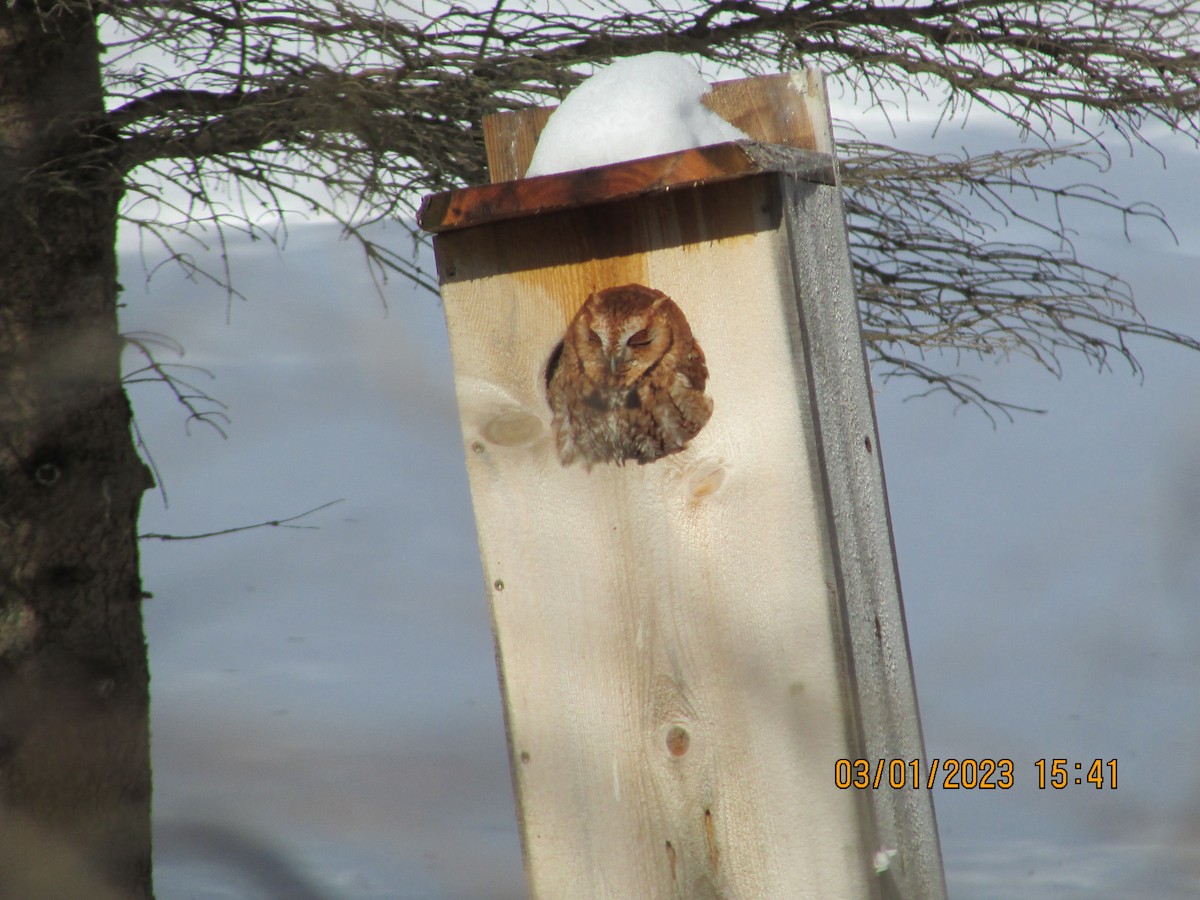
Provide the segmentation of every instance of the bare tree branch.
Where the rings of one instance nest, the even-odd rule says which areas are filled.
[[[158,533],[145,533],[138,536],[140,540],[180,541],[189,540],[197,540],[237,533],[267,527],[282,527],[300,529],[314,529],[318,526],[290,524],[301,519],[345,501],[343,497],[298,514],[287,518],[266,521],[248,525],[236,526],[210,532],[187,535],[177,535]]]
[[[170,351],[181,357],[185,354],[182,346],[172,339],[164,335],[146,332],[130,332],[122,335],[122,339],[128,347],[135,349],[145,360],[145,364],[124,374],[122,381],[126,385],[140,383],[161,383],[169,389],[177,401],[188,413],[186,424],[190,429],[190,423],[194,421],[207,425],[213,429],[223,438],[228,436],[224,427],[229,424],[229,416],[224,412],[226,405],[198,387],[180,377],[176,372],[183,371],[206,375],[210,380],[214,377],[211,372],[201,367],[174,363],[161,363],[156,354],[156,349]],[[220,409],[203,408],[206,406]]]
[[[222,261],[214,278],[234,292],[224,247],[226,229],[274,240],[286,215],[333,217],[361,245],[380,284],[393,272],[434,289],[416,259],[370,237],[372,224],[410,221],[422,193],[486,180],[481,117],[561,97],[598,62],[654,50],[675,51],[750,74],[816,65],[861,106],[902,113],[910,98],[942,102],[945,116],[992,111],[1032,144],[1005,153],[931,157],[895,149],[844,130],[840,144],[853,252],[869,346],[880,369],[983,403],[987,395],[936,368],[939,354],[1025,355],[1061,375],[1061,353],[1076,354],[1105,369],[1117,358],[1139,373],[1129,338],[1151,337],[1198,349],[1196,340],[1144,321],[1126,283],[1076,256],[1067,217],[1088,209],[1106,212],[1122,230],[1135,218],[1163,221],[1160,210],[1121,200],[1091,183],[1055,184],[1049,173],[1058,162],[1092,162],[1098,180],[1107,165],[1107,142],[1148,143],[1154,125],[1200,140],[1200,9],[1195,2],[940,0],[899,4],[856,0],[661,0],[630,10],[617,0],[595,0],[585,15],[554,1],[509,0],[475,7],[438,3],[303,2],[286,5],[127,0],[102,7],[111,25],[105,158],[127,186],[126,217],[196,274],[202,264],[176,242],[213,233]],[[1023,243],[998,239],[1009,228],[1030,235]]]

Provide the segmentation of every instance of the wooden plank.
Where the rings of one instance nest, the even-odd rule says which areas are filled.
[[[838,191],[785,177],[783,215],[787,228],[792,283],[814,420],[842,613],[842,642],[851,666],[849,689],[856,711],[858,756],[868,760],[924,760],[924,749],[885,486],[882,453],[870,390],[870,377],[844,230],[844,212]],[[879,850],[897,851],[887,871],[879,876],[884,896],[936,900],[947,896],[931,794],[911,788],[870,790],[872,842]]]
[[[793,288],[787,223],[780,214],[778,175],[608,204],[601,229],[590,208],[447,233],[436,238],[467,459],[495,632],[530,895],[537,898],[869,897],[879,889],[870,865],[874,850],[863,794],[834,787],[833,761],[858,755],[853,699],[844,654],[835,557]],[[685,451],[645,466],[562,467],[552,443],[544,379],[546,361],[574,312],[591,290],[635,280],[667,292],[683,309],[708,358],[714,417]],[[729,234],[729,217],[745,223]]]
[[[557,105],[545,107],[535,107],[484,116],[483,129],[490,181],[494,183],[516,180],[523,177],[531,159],[539,136],[547,121]]]
[[[705,104],[747,134],[751,139],[763,143],[776,144],[832,155],[834,148],[823,77],[815,69],[716,83],[704,100]]]
[[[833,153],[833,141],[829,123],[823,78],[816,70],[808,70],[715,83],[704,101],[710,108],[742,130],[755,142],[779,144],[826,154]],[[490,179],[494,183],[521,179],[527,169],[542,128],[556,106],[518,110],[485,116],[483,126]]]
[[[832,185],[835,177],[833,159],[829,155],[776,148],[742,141],[677,152],[595,168],[443,192],[425,197],[417,221],[424,230],[436,233],[498,221],[608,202],[649,193],[696,186],[787,168],[812,179]]]
[[[946,896],[931,798],[926,790],[837,791],[832,785],[835,759],[924,759],[867,371],[820,79],[812,72],[714,90],[716,107],[755,136],[779,145],[810,141],[823,153],[741,142],[581,172],[448,193],[428,204],[422,223],[440,231],[435,242],[496,642],[527,874],[532,897],[897,897],[938,900]],[[674,296],[708,357],[714,416],[686,450],[643,467],[562,468],[550,434],[543,372],[552,349],[585,297],[597,289],[633,281]],[[514,136],[492,128],[503,165],[516,165],[545,117],[539,112]],[[879,852],[891,865],[876,875]]]

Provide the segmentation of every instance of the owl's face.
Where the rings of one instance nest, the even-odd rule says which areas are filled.
[[[644,464],[683,450],[711,417],[714,402],[704,394],[708,373],[704,354],[694,337],[683,311],[663,292],[635,283],[603,289],[589,296],[570,323],[562,342],[552,351],[545,370],[546,392],[559,459],[566,466],[580,459],[588,469],[600,462],[622,465],[629,459]]]
[[[580,354],[586,376],[598,383],[624,387],[630,386],[667,352],[671,345],[672,335],[670,323],[657,309],[666,296],[644,288],[640,291],[606,291],[590,296],[574,322],[574,335],[577,348],[587,346],[591,352]]]

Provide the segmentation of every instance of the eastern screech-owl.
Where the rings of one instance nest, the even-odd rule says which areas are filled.
[[[589,296],[569,325],[564,339],[553,352],[546,370],[547,391],[558,452],[564,466],[580,458],[589,470],[595,463],[635,460],[641,465],[682,450],[709,420],[714,404],[704,393],[708,373],[704,355],[679,307],[663,292],[636,283],[603,289]]]

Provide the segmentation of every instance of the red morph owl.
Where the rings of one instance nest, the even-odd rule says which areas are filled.
[[[663,292],[635,283],[601,290],[589,296],[567,328],[567,333],[550,358],[546,372],[547,397],[552,411],[552,426],[560,459],[567,466],[580,459],[589,470],[598,462],[622,464],[629,459],[643,465],[683,449],[711,417],[714,402],[704,394],[708,373],[705,357],[681,309]]]

